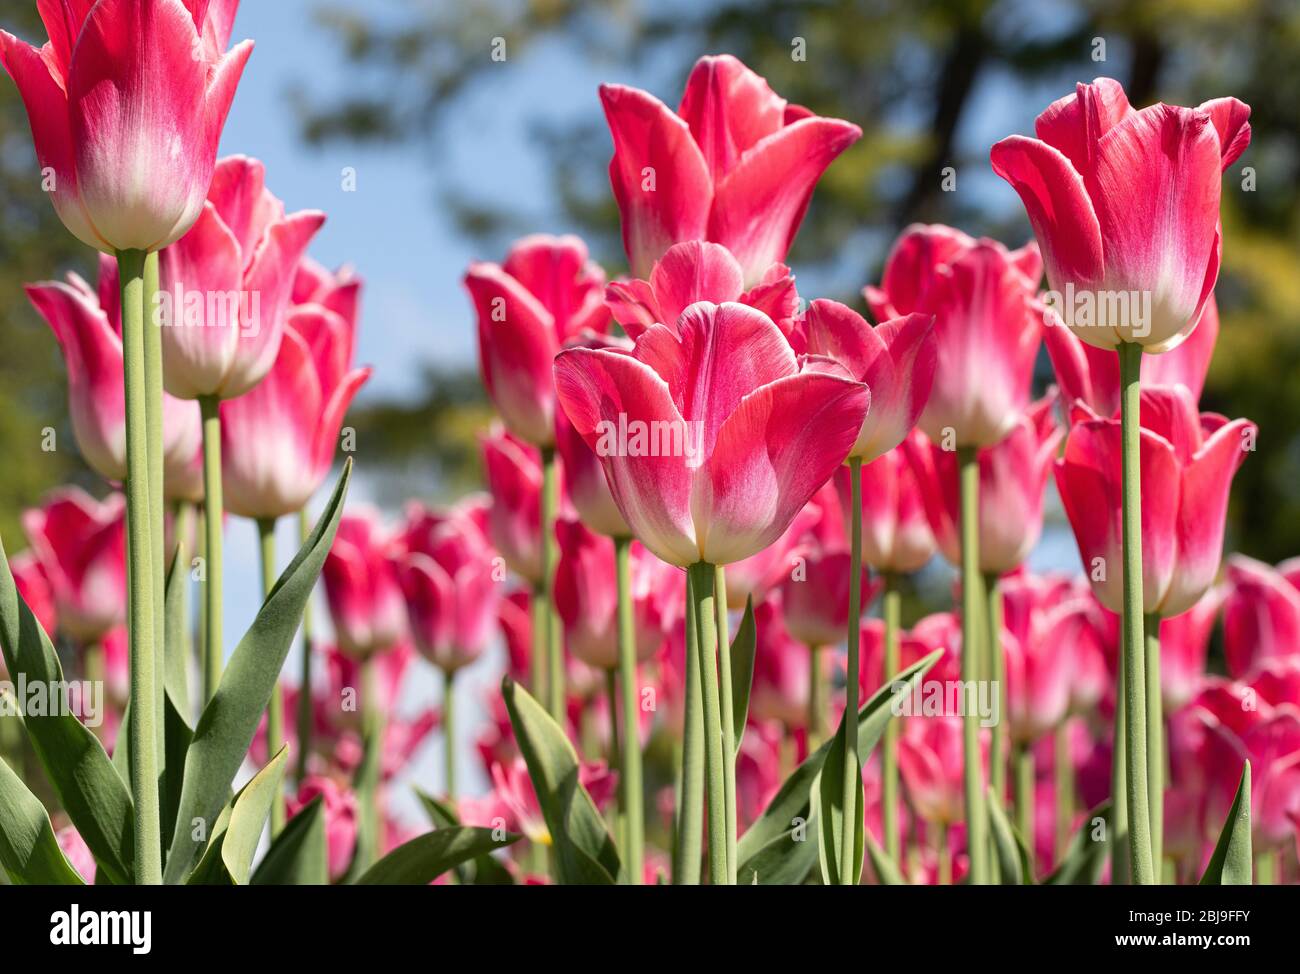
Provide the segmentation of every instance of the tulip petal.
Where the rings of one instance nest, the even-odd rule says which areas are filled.
[[[881,321],[917,311],[922,297],[930,288],[939,269],[954,262],[962,254],[975,246],[975,241],[962,231],[943,225],[912,224],[903,230],[886,260],[880,289],[867,288],[876,293],[872,311]],[[886,314],[883,305],[886,300],[890,306]]]
[[[610,166],[611,185],[622,216],[623,241],[633,276],[647,279],[655,262],[674,242],[705,238],[714,190],[706,162],[686,123],[655,97],[634,88],[606,84],[599,91],[615,149]]]
[[[1135,113],[1109,131],[1099,142],[1095,183],[1089,187],[1105,247],[1106,289],[1139,293],[1150,299],[1150,320],[1118,327],[1121,338],[1155,346],[1175,338],[1199,314],[1213,281],[1207,282],[1207,267],[1215,260],[1221,177],[1221,156],[1218,138],[1208,114],[1159,104]]]
[[[726,245],[744,269],[747,283],[756,282],[771,264],[783,262],[796,234],[818,180],[836,157],[862,136],[860,127],[838,119],[809,117],[785,127],[752,146],[717,186],[708,225],[708,238]]]
[[[1235,98],[1225,97],[1208,101],[1198,106],[1198,110],[1206,112],[1210,115],[1220,142],[1222,157],[1222,168],[1225,170],[1235,162],[1248,146],[1251,138],[1251,128],[1248,121],[1251,111],[1249,106]]]
[[[1227,559],[1227,592],[1224,602],[1224,654],[1229,674],[1239,680],[1270,660],[1289,658],[1300,644],[1300,592],[1279,572],[1264,563],[1235,553]]]
[[[1075,93],[1064,96],[1051,104],[1035,121],[1035,132],[1038,139],[1055,148],[1067,158],[1078,173],[1086,175],[1095,169],[1098,140],[1133,112],[1122,85],[1113,79],[1100,77],[1091,84],[1077,83]]]
[[[1218,429],[1184,468],[1176,528],[1178,545],[1177,568],[1160,609],[1162,615],[1175,616],[1191,608],[1209,588],[1217,574],[1221,560],[1228,499],[1233,476],[1246,457],[1248,440],[1258,431],[1248,420],[1237,420]]]
[[[991,159],[993,170],[1014,188],[1022,200],[1044,258],[1049,284],[1058,292],[1065,293],[1067,283],[1073,283],[1076,289],[1092,289],[1103,280],[1106,265],[1102,229],[1082,177],[1063,153],[1044,142],[1019,136],[1011,136],[992,146]],[[1099,346],[1114,344],[1103,334],[1079,336]],[[1092,329],[1101,333],[1108,329]]]
[[[782,128],[785,121],[786,101],[775,94],[764,79],[733,56],[725,55],[701,57],[692,69],[677,113],[687,124],[709,167],[714,183],[720,182],[737,163],[747,149]]]
[[[559,400],[574,427],[601,460],[612,495],[636,537],[662,560],[685,568],[699,560],[690,507],[693,473],[689,457],[651,449],[646,436],[658,443],[657,430],[685,429],[685,422],[674,403],[667,383],[649,366],[628,355],[604,350],[568,349],[555,359],[555,382]],[[618,443],[620,421],[629,432],[641,428],[643,449],[635,449],[630,433],[628,444]]]
[[[116,249],[158,250],[177,240],[198,217],[212,174],[216,147],[209,145],[206,107],[207,63],[194,56],[198,34],[189,11],[177,0],[100,0],[88,14],[75,48],[67,81],[68,102],[81,198],[88,217],[102,239]]]
[[[345,416],[355,396],[374,372],[368,367],[348,372],[333,390],[325,390],[326,397],[317,428],[316,446],[313,457],[313,468],[320,479],[324,478],[331,466]]]
[[[477,263],[471,265],[463,280],[477,311],[480,358],[484,384],[508,428],[518,436],[536,445],[548,445],[554,438],[554,402],[552,388],[552,362],[558,349],[552,316],[525,287],[495,264]]]
[[[590,327],[603,333],[604,327],[595,327],[604,315],[604,273],[588,259],[587,247],[580,238],[570,235],[555,237],[543,234],[534,234],[519,241],[512,247],[503,265],[504,270],[550,312],[557,341],[562,342]]]
[[[713,564],[726,564],[748,558],[777,540],[797,514],[847,457],[870,405],[870,392],[865,385],[819,373],[801,373],[761,386],[745,397],[722,425],[708,460],[706,476],[698,479],[690,504],[699,542],[700,557]]]
[[[744,289],[743,271],[730,252],[722,245],[701,241],[691,241],[672,246],[656,264],[650,278],[650,283],[663,324],[677,331],[677,321],[687,307],[701,301],[717,304],[738,301]]]

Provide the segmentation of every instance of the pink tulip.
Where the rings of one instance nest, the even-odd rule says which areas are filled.
[[[1005,664],[1007,718],[1011,740],[1016,743],[1029,744],[1056,728],[1067,717],[1071,698],[1070,687],[1075,674],[1075,650],[1081,636],[1088,632],[1086,624],[1060,596],[1069,594],[1069,582],[1022,573],[1001,579],[1000,590],[1003,600],[1005,633],[1002,642]]]
[[[617,595],[614,542],[590,531],[578,520],[565,518],[556,522],[556,531],[560,552],[555,581],[555,603],[563,627],[568,650],[582,662],[605,671],[618,667]],[[631,551],[631,590],[636,658],[643,662],[654,656],[663,645],[668,630],[680,620],[685,606],[679,605],[684,591],[681,574],[654,557],[639,544],[633,544]]]
[[[993,146],[992,168],[1019,193],[1045,256],[1048,282],[1063,299],[1065,323],[1086,343],[1111,350],[1122,341],[1138,342],[1149,352],[1167,352],[1187,338],[1195,327],[1217,279],[1221,249],[1219,214],[1221,172],[1238,158],[1250,141],[1249,107],[1233,98],[1216,99],[1193,109],[1158,104],[1135,112],[1118,81],[1100,78],[1051,104],[1036,120],[1036,139],[1012,135]],[[1150,302],[1145,314],[1106,313],[1106,293],[1127,292]],[[1094,300],[1099,312],[1085,319],[1079,300]]]
[[[373,511],[355,510],[340,519],[334,543],[326,559],[322,573],[327,601],[340,650],[357,659],[364,659],[391,647],[407,634],[406,609],[395,560],[396,548],[393,538],[385,532]]]
[[[801,322],[807,354],[827,357],[845,367],[851,376],[871,388],[872,406],[850,455],[867,463],[896,448],[913,428],[929,399],[934,380],[937,357],[933,317],[916,313],[887,321],[873,328],[851,308],[833,301],[821,299],[812,302]]]
[[[615,503],[599,459],[561,411],[556,418],[556,446],[560,459],[569,498],[578,515],[587,527],[600,534],[616,538],[631,537],[631,530]],[[631,348],[611,338],[590,336],[579,344],[583,347]]]
[[[352,369],[355,341],[354,324],[323,305],[298,305],[287,316],[277,357],[266,377],[247,393],[221,404],[222,474],[225,510],[249,518],[272,519],[300,511],[329,475],[345,414],[357,392],[373,373],[370,368]]]
[[[553,445],[555,434],[555,397],[552,363],[563,344],[587,331],[606,332],[609,318],[603,302],[604,274],[588,257],[587,247],[578,237],[533,235],[516,242],[503,264],[472,263],[463,279],[477,313],[481,373],[485,387],[508,429],[519,438],[539,448]]]
[[[1257,434],[1255,424],[1243,419],[1230,422],[1211,413],[1198,416],[1192,396],[1185,387],[1151,387],[1142,391],[1140,454],[1142,495],[1143,595],[1145,612],[1172,618],[1190,609],[1208,589],[1219,569],[1230,482]],[[1118,419],[1086,419],[1072,426],[1063,457],[1055,462],[1056,483],[1078,543],[1080,554],[1097,598],[1107,608],[1117,613],[1122,610],[1121,512],[1121,431]]]
[[[880,287],[867,287],[863,293],[878,322],[916,313],[934,316],[933,340],[937,355],[932,389],[919,419],[921,430],[946,447],[995,445],[1010,433],[1028,405],[1033,368],[1042,335],[1045,310],[1034,294],[1041,274],[1041,259],[1033,242],[1013,252],[991,239],[974,240],[960,231],[941,225],[913,225],[905,230],[888,257]]]
[[[476,495],[447,512],[434,512],[414,503],[407,511],[407,525],[402,535],[401,579],[407,602],[411,632],[422,655],[448,674],[476,660],[487,648],[496,631],[499,592],[495,554],[486,537],[488,499]]]
[[[18,593],[47,634],[52,635],[57,631],[58,615],[52,586],[43,566],[32,550],[26,550],[10,558],[9,565]],[[0,671],[3,671],[3,659],[0,657]]]
[[[360,297],[363,281],[349,265],[334,271],[330,271],[306,255],[300,262],[294,277],[290,300],[292,306],[311,305],[323,306],[343,318],[348,327],[348,332],[355,336],[359,313]]]
[[[621,215],[624,246],[635,277],[647,278],[653,265],[674,243],[706,239],[726,246],[741,264],[747,284],[756,283],[771,265],[783,261],[805,213],[815,185],[831,162],[862,135],[860,128],[847,122],[818,116],[775,95],[765,81],[732,56],[702,57],[693,68],[676,114],[647,92],[620,85],[605,84],[599,90],[615,148],[609,174]]]
[[[847,456],[869,407],[870,393],[864,385],[825,373],[802,371],[781,330],[764,314],[741,304],[714,305],[702,302],[688,308],[677,323],[677,333],[659,324],[642,333],[631,355],[604,350],[568,349],[556,359],[555,370],[559,400],[577,430],[600,457],[615,500],[636,537],[662,560],[684,567],[700,561],[723,565],[749,557],[778,539],[806,502]]]
[[[49,493],[40,507],[24,511],[21,521],[34,555],[48,579],[62,630],[83,644],[97,643],[125,620],[126,595],[125,532],[125,500],[121,494],[112,494],[99,502],[77,487],[63,487]]]
[[[799,301],[793,276],[784,264],[773,264],[753,288],[746,291],[743,268],[729,250],[720,244],[694,240],[673,245],[655,262],[647,280],[614,281],[606,287],[606,304],[610,312],[631,338],[635,339],[656,322],[675,330],[677,321],[686,308],[700,300],[714,303],[737,302],[756,308],[771,317],[785,335],[794,340]]]
[[[781,752],[785,736],[780,725],[771,723],[751,723],[741,740],[736,760],[736,794],[738,821],[742,829],[756,820],[775,796],[782,784]]]
[[[91,883],[95,881],[98,866],[93,854],[76,828],[69,824],[56,832],[56,841],[69,862],[86,883]]]
[[[1003,574],[1019,566],[1037,542],[1042,530],[1044,488],[1063,433],[1053,419],[1054,395],[1050,394],[1036,402],[1015,421],[1008,435],[996,445],[979,450],[979,559],[981,572]],[[903,446],[922,491],[927,516],[941,553],[954,566],[960,565],[960,506],[957,453],[916,437],[907,440]]]
[[[1183,706],[1195,696],[1205,676],[1210,637],[1222,599],[1218,592],[1212,589],[1187,611],[1177,616],[1161,620],[1159,634],[1162,694],[1166,711],[1170,712]]]
[[[126,431],[120,303],[116,263],[110,257],[100,256],[98,290],[73,273],[68,275],[67,282],[46,282],[26,286],[29,299],[55,332],[68,369],[69,411],[76,440],[86,463],[107,480],[119,483],[126,481]],[[163,395],[163,433],[164,477],[167,497],[194,500],[202,498],[201,466],[196,463],[201,450],[201,429],[198,405]]]
[[[909,667],[936,649],[944,649],[947,654],[938,661],[938,670],[931,670],[926,679],[943,680],[951,667],[953,680],[958,678],[956,655],[949,660],[948,655],[956,652],[951,647],[960,644],[960,629],[955,616],[940,614],[921,621],[917,626],[921,636],[905,631],[899,631],[899,670]],[[884,622],[878,616],[863,621],[860,632],[862,663],[860,670],[860,699],[865,700],[882,688],[886,678],[896,674],[884,674]],[[951,634],[954,642],[947,642],[947,634],[938,637],[939,628],[946,630],[952,624]],[[942,625],[935,626],[938,619],[943,619]]]
[[[899,742],[899,769],[911,808],[925,822],[942,827],[950,826],[963,820],[964,810],[963,797],[962,718],[953,714],[909,719],[904,722]],[[987,740],[982,745],[982,761],[987,764]]]
[[[1238,678],[1246,677],[1262,664],[1272,660],[1293,658],[1300,654],[1300,591],[1279,571],[1256,560],[1235,553],[1227,559],[1226,588],[1224,603],[1224,651],[1229,674]]]
[[[185,400],[211,396],[230,400],[247,392],[265,377],[277,359],[298,265],[325,218],[319,211],[303,211],[286,215],[283,203],[266,189],[264,164],[246,156],[232,156],[218,162],[207,199],[192,230],[161,253],[159,302],[153,313],[154,323],[163,327],[164,382],[169,393]]]
[[[842,641],[850,621],[849,598],[852,575],[851,556],[833,489],[829,485],[821,492],[829,496],[822,518],[790,556],[794,564],[779,585],[785,625],[794,638],[811,647],[836,646]],[[865,609],[876,595],[865,567],[860,572],[861,606]]]
[[[926,515],[922,488],[907,457],[909,449],[922,449],[928,442],[921,432],[914,430],[904,440],[912,446],[903,445],[886,453],[862,467],[862,556],[864,563],[881,573],[907,574],[918,571],[926,565],[935,553],[936,543]],[[848,469],[840,469],[834,476],[842,507],[846,509],[851,505],[850,477]]]
[[[758,605],[795,567],[794,550],[808,531],[822,516],[817,499],[821,491],[796,514],[786,531],[775,541],[756,554],[728,566],[726,576],[728,602],[731,609],[742,610],[750,598]]]
[[[1069,329],[1056,324],[1049,317],[1044,339],[1067,408],[1081,404],[1100,417],[1111,418],[1120,414],[1120,393],[1118,357],[1111,350],[1101,349],[1082,341]],[[1216,302],[1212,293],[1207,301],[1199,324],[1186,341],[1170,352],[1162,355],[1143,355],[1141,362],[1141,378],[1144,385],[1183,385],[1189,390],[1194,401],[1200,399],[1219,330],[1219,320]]]
[[[535,586],[542,582],[541,553],[541,495],[543,474],[537,451],[498,428],[482,441],[483,460],[487,484],[492,497],[488,521],[488,533],[492,546],[501,556],[510,569]]]
[[[503,824],[509,830],[521,833],[532,842],[549,846],[552,840],[523,758],[517,758],[508,765],[494,764],[490,770],[494,789],[491,802],[473,801],[461,803],[460,810],[463,824],[495,828]],[[604,762],[583,762],[578,771],[578,781],[588,792],[598,809],[606,805],[614,793],[617,775],[606,768]],[[484,818],[484,811],[491,817]],[[495,821],[498,815],[503,821]]]
[[[50,185],[53,205],[70,232],[87,245],[110,254],[122,250],[156,251],[172,243],[188,231],[199,216],[212,178],[218,142],[253,42],[246,41],[226,53],[239,0],[42,0],[37,6],[50,40],[40,49],[0,30],[0,61],[17,84],[28,113],[38,159]]]
[[[531,596],[525,589],[517,589],[501,599],[498,605],[498,623],[506,648],[508,660],[507,672],[517,681],[527,681],[531,668],[532,642]]]
[[[328,870],[331,881],[338,882],[347,872],[352,862],[357,836],[357,801],[353,793],[328,776],[314,775],[306,778],[298,787],[297,795],[288,800],[288,813],[290,818],[297,815],[316,797],[321,797],[328,851]]]
[[[790,730],[806,728],[808,723],[810,683],[809,650],[789,633],[785,626],[779,597],[767,599],[754,608],[757,637],[750,705],[751,721],[778,722]],[[822,652],[819,656],[823,664],[830,664],[829,654]]]

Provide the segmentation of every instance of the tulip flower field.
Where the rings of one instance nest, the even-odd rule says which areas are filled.
[[[366,314],[365,253],[336,271],[312,257],[325,211],[289,211],[276,192],[296,176],[217,148],[248,60],[278,53],[235,38],[239,0],[39,0],[48,39],[0,33],[0,61],[23,99],[47,195],[68,233],[99,255],[93,281],[53,265],[25,293],[62,351],[71,430],[97,488],[68,484],[32,501],[0,551],[0,872],[13,885],[1271,885],[1300,881],[1300,559],[1274,566],[1224,548],[1233,476],[1264,445],[1252,420],[1206,411],[1200,400],[1220,329],[1214,286],[1233,235],[1219,208],[1251,139],[1249,105],[1213,90],[1197,106],[1131,105],[1122,84],[1101,76],[1042,104],[1032,133],[1004,133],[984,162],[1023,206],[1023,235],[1001,242],[935,223],[908,226],[854,306],[800,288],[786,259],[824,174],[863,136],[859,125],[793,104],[733,55],[701,55],[670,103],[626,84],[591,91],[590,120],[606,123],[627,274],[606,273],[578,235],[537,232],[463,270],[462,329],[477,334],[478,370],[495,417],[481,428],[481,490],[383,511],[349,498],[367,465],[346,418],[373,369],[356,363],[358,333],[385,325]],[[240,518],[256,524],[262,603],[246,632],[224,631],[227,532]],[[1029,570],[1053,495],[1067,518],[1077,573]],[[937,558],[952,580],[942,612],[912,612],[913,577]],[[422,667],[438,681],[413,710],[396,702]],[[437,778],[410,773],[425,747],[437,751]],[[493,668],[487,697],[461,674]],[[394,811],[404,799],[424,816],[418,828]],[[1054,377],[1036,399],[1035,363]]]

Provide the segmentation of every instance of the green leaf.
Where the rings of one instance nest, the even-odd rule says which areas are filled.
[[[989,819],[994,848],[999,864],[999,873],[1003,885],[1035,885],[1027,849],[1023,838],[1009,820],[994,790],[990,787],[986,791],[989,813]]]
[[[213,822],[226,802],[231,784],[244,758],[276,684],[308,599],[331,546],[343,508],[351,473],[350,458],[324,511],[304,545],[271,590],[252,625],[234,651],[216,691],[202,713],[187,754],[176,828],[165,867],[164,880],[177,883],[189,873],[203,849],[191,839],[192,823],[199,820]]]
[[[460,879],[465,885],[514,885],[514,877],[506,867],[494,856],[487,854],[475,857],[469,867],[458,867],[457,871]],[[452,806],[417,787],[412,789],[436,828],[453,828],[461,825],[458,815]]]
[[[26,716],[23,725],[59,801],[90,850],[105,881],[116,884],[130,883],[133,872],[134,816],[131,795],[95,734],[62,706],[57,714]],[[63,686],[63,671],[50,640],[19,595],[3,547],[0,542],[0,646],[11,681],[23,676],[29,685]]]
[[[1092,839],[1093,824],[1099,817],[1109,823],[1111,806],[1107,799],[1090,812],[1072,838],[1061,861],[1052,872],[1042,880],[1043,885],[1095,885],[1100,881],[1107,858],[1107,842]]]
[[[4,761],[0,759],[0,864],[14,885],[84,885],[84,881],[68,861],[59,844],[47,813],[39,801]]]
[[[783,784],[764,811],[739,840],[738,857],[741,864],[738,873],[748,883],[752,878],[749,860],[786,835],[797,825],[796,820],[807,822],[810,817],[810,793],[833,741],[827,741],[800,765]],[[858,754],[860,764],[872,752],[892,715],[893,686],[904,683],[908,689],[916,685],[941,657],[943,651],[936,651],[902,671],[868,699],[859,711]],[[804,873],[811,869],[817,855],[812,842],[780,843],[790,855],[802,858],[805,864]]]
[[[318,795],[287,822],[285,828],[273,841],[267,853],[252,876],[250,885],[278,885],[289,886],[328,885],[330,881],[328,869],[328,845],[323,808],[323,796]]]
[[[1253,885],[1253,858],[1251,828],[1251,766],[1248,760],[1244,766],[1237,791],[1211,858],[1200,880],[1200,885]]]
[[[823,884],[828,885],[841,885],[840,858],[844,843],[852,841],[854,872],[849,885],[859,885],[863,860],[863,798],[861,784],[861,765],[856,752],[851,757],[851,774],[856,776],[860,786],[850,790],[852,808],[844,809],[845,757],[844,737],[846,714],[832,739],[811,793],[812,816],[818,821],[818,852]]]
[[[880,845],[874,839],[868,831],[864,836],[867,854],[871,862],[873,871],[879,885],[908,885],[898,865]]]
[[[798,885],[804,883],[816,854],[814,850],[817,835],[817,824],[815,818],[797,825],[770,840],[747,859],[738,869],[738,885]]]
[[[254,855],[274,803],[280,792],[287,766],[287,746],[282,746],[268,764],[244,786],[234,800],[229,823],[222,842],[222,859],[234,881],[241,885],[247,884]]]
[[[753,675],[756,647],[756,625],[753,610],[752,594],[747,600],[744,614],[731,646],[730,659],[732,671],[732,705],[735,734],[735,752],[739,753],[747,720]]]
[[[457,827],[433,830],[409,841],[391,852],[369,869],[356,881],[357,885],[427,885],[439,876],[458,865],[518,841],[520,836],[509,833],[501,843],[494,838],[493,830],[473,827]]]
[[[590,885],[614,885],[620,870],[619,858],[614,843],[596,806],[579,780],[579,759],[563,730],[527,692],[507,676],[503,681],[503,697],[553,844],[557,880],[563,884]]]

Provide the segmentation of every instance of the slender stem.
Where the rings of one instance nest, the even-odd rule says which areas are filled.
[[[852,816],[860,815],[863,797],[860,767],[857,756],[858,742],[858,729],[861,608],[862,519],[861,514],[861,457],[851,457],[849,461],[851,489],[850,574],[845,715],[841,725],[843,736],[843,781],[842,804],[845,825],[843,839],[839,852],[838,877],[840,885],[853,885],[860,872],[861,861],[855,863],[856,846],[852,838],[855,825]]]
[[[1152,862],[1157,880],[1161,876],[1163,857],[1163,833],[1165,761],[1159,630],[1161,617],[1155,613],[1147,615],[1144,622],[1145,644],[1145,665],[1147,721],[1147,771],[1151,837]]]
[[[731,885],[736,883],[737,859],[737,835],[738,825],[736,791],[736,731],[734,718],[731,655],[725,567],[718,564],[715,568],[715,602],[718,654],[720,714],[722,726],[726,817],[726,843]]]
[[[102,641],[97,640],[86,644],[83,648],[83,679],[93,686],[97,685],[103,687],[105,684],[106,674],[105,653]],[[104,725],[101,721],[98,726],[93,727],[92,731],[96,737],[103,738],[105,731]]]
[[[825,677],[825,664],[821,646],[811,645],[808,647],[809,669],[809,682],[807,732],[807,746],[810,753],[819,747],[824,739],[828,706],[828,690]]]
[[[952,885],[952,860],[949,831],[949,825],[937,825],[937,884],[943,886]]]
[[[1121,664],[1117,677],[1117,694],[1113,725],[1111,784],[1112,817],[1111,828],[1111,885],[1127,885],[1130,881],[1130,873],[1128,852],[1129,830],[1128,822],[1129,818],[1126,785],[1127,778],[1125,753],[1126,723],[1124,701],[1126,692],[1124,672]]]
[[[1007,764],[1004,717],[1006,713],[1005,700],[1005,660],[1002,647],[1003,605],[998,576],[992,573],[986,573],[983,580],[986,599],[985,632],[988,665],[987,676],[998,696],[997,711],[999,718],[992,726],[990,734],[990,785],[994,793],[1003,801],[1006,793],[1006,774]]]
[[[1254,884],[1260,886],[1277,884],[1279,875],[1279,868],[1281,860],[1281,853],[1277,850],[1261,851],[1255,858]]]
[[[1015,770],[1015,811],[1017,826],[1024,841],[1030,862],[1031,875],[1034,871],[1035,839],[1035,760],[1032,744],[1028,742],[1016,743],[1013,748],[1013,758]]]
[[[676,885],[699,885],[701,878],[701,862],[703,843],[703,804],[705,768],[703,698],[700,683],[701,667],[695,589],[688,570],[685,583],[687,588],[685,630],[686,651],[684,681],[684,718],[681,773],[679,785],[679,814],[676,831],[677,838],[673,876]]]
[[[529,664],[530,672],[531,690],[537,700],[545,705],[549,705],[546,688],[547,680],[547,638],[548,618],[545,606],[545,593],[540,586],[535,586],[531,594],[530,603],[531,627],[531,654]]]
[[[147,434],[149,493],[149,522],[153,595],[152,602],[155,638],[154,665],[155,712],[158,716],[157,730],[158,772],[161,777],[165,766],[166,749],[162,738],[165,709],[165,575],[166,569],[163,440],[163,379],[161,322],[155,320],[154,312],[159,285],[159,256],[155,251],[145,257],[142,302],[144,325],[145,369],[147,392],[145,405]]]
[[[1126,792],[1128,804],[1129,853],[1132,879],[1136,885],[1150,885],[1156,882],[1152,858],[1150,804],[1148,800],[1145,652],[1142,569],[1140,457],[1140,380],[1141,346],[1133,343],[1121,343],[1118,348],[1122,397],[1121,401],[1123,502],[1122,507],[1123,593],[1124,599],[1122,664],[1126,681],[1123,702],[1125,709]]]
[[[980,756],[980,729],[977,708],[971,705],[981,670],[981,621],[982,585],[978,553],[979,469],[977,450],[973,447],[963,447],[958,450],[960,473],[962,604],[962,639],[961,676],[967,696],[963,724],[963,775],[971,885],[983,885],[989,881],[989,833]]]
[[[631,591],[630,538],[617,538],[615,542],[618,610],[619,668],[618,676],[622,697],[623,743],[620,774],[625,822],[625,845],[623,858],[629,884],[641,884],[643,877],[644,845],[644,805],[639,724],[639,698],[637,680],[635,634]],[[611,720],[615,709],[615,694],[610,694]],[[616,730],[616,725],[611,728],[612,736]]]
[[[456,751],[454,670],[445,670],[444,675],[444,692],[442,706],[442,721],[446,786],[446,798],[454,803],[456,796]]]
[[[308,759],[311,752],[313,727],[313,698],[312,693],[313,635],[312,602],[310,596],[304,606],[301,631],[302,635],[300,670],[296,717],[296,729],[298,744],[296,775],[300,784],[308,774]],[[300,543],[305,543],[311,531],[312,521],[309,513],[304,506],[298,517]]]
[[[605,751],[608,769],[618,774],[618,784],[615,794],[615,801],[609,803],[608,816],[623,869],[627,867],[627,852],[624,810],[626,806],[626,781],[620,770],[620,749],[618,717],[618,666],[604,671],[608,727],[606,732],[607,740]],[[618,882],[626,882],[625,878],[620,874]],[[599,753],[599,748],[589,752],[593,754]],[[587,709],[594,711],[594,706]]]
[[[221,433],[219,401],[216,397],[208,396],[199,398],[203,424],[203,455],[205,502],[205,537],[206,557],[204,613],[205,631],[203,643],[204,662],[203,673],[203,699],[205,704],[213,698],[220,681],[224,660],[222,602],[223,590],[223,522],[224,516],[221,471]]]
[[[153,558],[150,506],[149,459],[147,410],[148,388],[144,304],[145,253],[127,250],[117,255],[120,279],[127,442],[128,601],[129,661],[131,702],[128,735],[131,787],[134,806],[134,878],[138,884],[156,885],[163,882],[158,780],[156,664]]]
[[[382,738],[384,731],[384,715],[380,712],[375,661],[372,655],[361,663],[362,718],[364,749],[360,780],[356,784],[358,803],[357,847],[355,857],[354,869],[358,874],[366,869],[377,860],[380,846],[379,786],[381,771]]]
[[[1075,793],[1074,774],[1070,748],[1069,719],[1067,718],[1054,730],[1054,770],[1055,792],[1055,849],[1058,862],[1064,856],[1070,841],[1074,815]]]
[[[199,593],[195,623],[194,650],[194,671],[199,675],[199,685],[197,689],[198,709],[201,710],[207,699],[206,691],[208,654],[206,649],[207,643],[207,570],[200,571],[199,582]],[[195,543],[195,552],[198,565],[207,566],[207,523],[206,502],[198,504]]]
[[[558,464],[556,451],[552,446],[542,449],[543,477],[541,509],[543,592],[546,617],[545,635],[546,639],[547,678],[550,714],[563,727],[566,701],[564,656],[559,634],[558,618],[554,606],[554,575],[557,558],[554,526],[558,503]]]
[[[698,635],[698,654],[701,677],[700,688],[703,701],[706,777],[706,799],[709,837],[708,856],[711,885],[729,885],[730,877],[727,849],[727,830],[723,744],[716,657],[717,645],[714,566],[705,562],[698,562],[689,568],[696,606],[696,627]]]
[[[181,614],[187,622],[180,627],[181,645],[174,650],[179,654],[187,668],[194,652],[193,633],[188,621],[191,617],[191,595],[187,565],[178,563],[176,584],[180,584]],[[182,500],[177,502],[175,510],[175,544],[172,551],[168,553],[168,564],[177,549],[184,551],[187,556],[193,549],[197,506],[193,501]],[[191,699],[181,702],[188,708],[193,706]]]
[[[892,720],[886,723],[882,747],[882,825],[886,852],[895,863],[900,863],[901,837],[898,808],[899,781],[898,746],[899,721]],[[899,579],[895,573],[885,573],[882,609],[884,620],[884,660],[882,678],[887,684],[900,669],[899,633],[901,609],[901,595],[898,587]]]
[[[257,520],[259,539],[262,591],[264,599],[268,597],[277,580],[275,553],[275,518],[263,518]],[[285,742],[283,697],[280,682],[277,678],[267,709],[267,758],[277,754]],[[273,799],[270,817],[271,837],[275,837],[282,831],[286,821],[286,810],[283,789]]]

